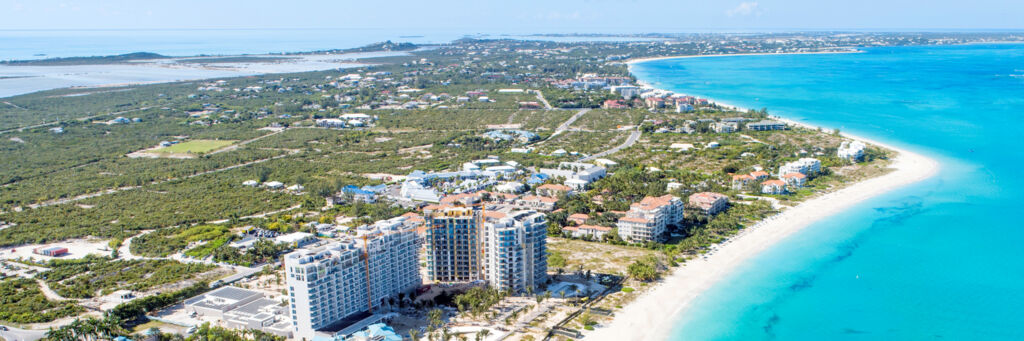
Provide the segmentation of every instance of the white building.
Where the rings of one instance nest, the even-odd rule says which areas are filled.
[[[562,227],[562,230],[570,233],[571,236],[578,238],[583,238],[588,236],[594,239],[599,240],[605,235],[610,232],[612,228],[603,226],[589,225],[581,225],[577,226],[568,226]]]
[[[691,207],[699,210],[704,214],[709,216],[714,215],[725,210],[728,206],[728,196],[719,193],[709,192],[702,192],[698,193],[695,193],[689,196],[688,201]]]
[[[717,133],[730,133],[734,132],[738,130],[738,123],[732,122],[717,122],[711,124],[711,128]]]
[[[505,193],[522,193],[525,189],[525,185],[519,182],[506,182],[495,186],[495,191]]]
[[[634,97],[639,96],[641,92],[640,88],[636,86],[614,86],[610,88],[611,92],[619,94],[624,98],[628,99]]]
[[[540,173],[545,174],[553,178],[557,177],[561,177],[565,179],[565,185],[578,189],[582,189],[587,185],[606,176],[607,172],[606,168],[592,164],[576,162],[561,162],[558,167],[553,169],[545,168],[540,169]]]
[[[812,158],[802,158],[796,161],[790,162],[780,166],[778,174],[780,176],[791,173],[800,173],[809,176],[819,173],[821,170],[821,163],[819,160]]]
[[[348,126],[345,120],[338,119],[334,118],[327,118],[325,119],[315,119],[315,123],[318,127],[331,128],[344,128]]]
[[[529,288],[535,288],[547,279],[546,242],[547,221],[544,214],[533,211],[517,211],[500,218],[492,219],[485,223],[484,236],[484,276],[491,287],[499,289],[509,289],[515,292],[521,292]]]
[[[644,242],[651,241],[658,242],[662,240],[667,226],[679,224],[683,220],[684,208],[683,202],[677,197],[667,195],[659,197],[647,197],[637,203],[632,204],[626,215],[618,220],[617,225],[619,235],[624,239],[631,242]]]
[[[254,329],[288,338],[292,337],[293,326],[285,307],[281,306],[279,300],[268,299],[260,292],[229,286],[225,286],[214,290],[185,300],[184,305],[185,311],[189,313],[223,320],[229,328],[238,329]]]
[[[848,159],[854,161],[859,161],[863,158],[864,154],[864,150],[866,146],[863,142],[859,141],[843,141],[837,151],[837,155],[839,158]]]
[[[359,229],[356,236],[345,237],[340,241],[323,246],[300,249],[284,256],[291,314],[296,338],[313,339],[316,330],[331,326],[345,318],[372,311],[386,304],[389,298],[416,289],[421,283],[418,262],[418,239],[414,227],[402,223],[406,217],[398,217]]]

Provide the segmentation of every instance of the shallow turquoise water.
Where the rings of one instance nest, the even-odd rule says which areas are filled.
[[[910,339],[995,340],[1024,339],[1024,232],[1022,223],[1024,191],[1024,124],[1024,45],[996,44],[959,46],[870,48],[859,54],[748,56],[659,60],[634,66],[636,76],[663,89],[707,97],[748,108],[766,108],[773,114],[830,127],[915,150],[941,161],[942,169],[937,176],[877,198],[813,226],[756,257],[699,298],[692,309],[678,317],[672,340],[759,340]]]

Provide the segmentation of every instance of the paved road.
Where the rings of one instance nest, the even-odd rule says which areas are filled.
[[[118,115],[136,111],[146,110],[151,107],[143,107],[141,108],[128,110],[110,113],[100,114],[77,118],[72,118],[65,121],[79,120],[80,121],[84,121],[104,116]],[[58,120],[59,121],[46,122],[38,124],[9,129],[0,131],[0,134],[3,134],[18,131],[23,131],[27,129],[30,129],[42,127],[59,124],[62,121]],[[8,102],[2,102],[22,109],[25,109]]]
[[[539,101],[542,102],[545,107],[545,108],[549,110],[553,108],[546,99],[543,95],[543,93],[539,90],[532,90],[530,91],[535,92]]]
[[[582,158],[580,161],[583,162],[589,161],[609,155],[613,154],[623,149],[631,147],[639,138],[643,134],[638,130],[634,130],[626,140],[623,144],[602,152]]]
[[[563,132],[568,130],[571,124],[572,124],[577,120],[583,115],[587,113],[591,109],[582,109],[566,121],[557,127],[554,133],[545,140],[546,141],[551,139],[555,137]]]
[[[40,330],[26,330],[10,327],[6,327],[9,329],[6,331],[0,331],[0,338],[1,338],[7,341],[33,341],[41,339],[45,336],[46,331]]]

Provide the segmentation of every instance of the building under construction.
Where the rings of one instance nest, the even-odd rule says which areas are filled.
[[[414,224],[410,224],[405,217],[398,217],[359,228],[354,236],[348,236],[339,241],[324,245],[309,247],[297,250],[284,256],[291,313],[296,338],[312,339],[318,330],[334,327],[339,323],[373,312],[398,294],[411,292],[422,284],[418,267],[418,242]]]
[[[427,226],[424,242],[426,246],[427,274],[431,281],[444,283],[459,282],[469,282],[483,279],[483,247],[481,242],[483,221],[482,210],[473,207],[435,206],[429,206],[424,210]]]
[[[427,226],[425,237],[427,272],[430,281],[443,283],[485,281],[493,288],[508,289],[517,292],[536,287],[546,281],[546,226],[545,215],[532,211],[499,212],[495,211],[487,212],[485,207],[468,198],[462,205],[432,205],[424,209]]]

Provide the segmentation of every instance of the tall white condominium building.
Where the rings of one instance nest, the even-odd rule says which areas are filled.
[[[547,278],[546,235],[547,222],[544,214],[533,211],[517,211],[510,214],[498,213],[489,215],[485,227],[484,237],[485,253],[485,278],[494,289],[509,289],[515,292],[520,292],[543,283]]]
[[[405,217],[397,217],[357,229],[357,235],[323,246],[309,247],[292,252],[284,256],[291,313],[296,338],[312,339],[317,330],[328,328],[332,329],[345,318],[371,312],[395,295],[413,290],[422,284],[418,269],[417,238],[413,225],[405,223]]]
[[[625,240],[636,243],[645,242],[661,242],[666,231],[666,227],[670,225],[677,225],[683,220],[684,210],[684,203],[677,197],[666,195],[659,197],[646,197],[638,203],[632,204],[626,215],[618,220],[617,225],[619,235]]]
[[[778,176],[780,176],[792,173],[800,173],[809,176],[819,173],[821,168],[821,163],[819,160],[812,158],[802,158],[796,161],[790,162],[780,166]]]
[[[866,146],[863,142],[859,141],[843,141],[837,151],[837,155],[839,158],[848,159],[855,161],[858,161],[862,159],[864,155],[864,150]]]

